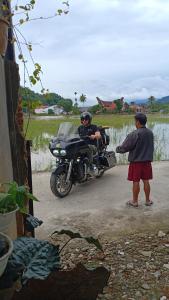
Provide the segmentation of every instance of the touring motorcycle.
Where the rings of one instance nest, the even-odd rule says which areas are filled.
[[[92,171],[90,166],[89,159],[87,154],[90,151],[88,143],[89,136],[80,137],[78,133],[78,127],[70,122],[61,123],[58,131],[57,136],[50,141],[49,148],[53,156],[56,157],[56,169],[52,172],[50,180],[50,186],[52,191],[54,195],[61,198],[67,196],[71,190],[72,185],[78,183],[82,183],[92,178],[98,178],[102,176],[106,170],[110,169],[116,165],[116,157],[114,151],[107,151],[107,147],[109,144],[109,136],[106,134],[105,127],[98,127],[101,134],[101,138],[97,142],[97,151],[93,157]]]

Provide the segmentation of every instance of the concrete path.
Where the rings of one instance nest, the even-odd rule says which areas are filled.
[[[155,202],[151,208],[144,205],[144,198],[143,187],[141,183],[140,204],[139,208],[126,207],[125,202],[131,199],[131,192],[132,184],[126,180],[127,176],[127,165],[118,166],[106,172],[102,178],[98,179],[94,179],[89,182],[79,185],[74,186],[70,194],[66,197],[62,199],[56,198],[52,193],[49,185],[50,177],[50,173],[37,173],[33,175],[33,189],[34,193],[41,202],[34,204],[34,215],[44,221],[43,225],[36,230],[36,236],[40,238],[45,238],[56,229],[66,228],[70,228],[76,231],[80,231],[84,234],[91,234],[96,235],[102,238],[104,237],[108,238],[109,236],[114,237],[133,231],[156,230],[169,228],[169,161],[165,162],[157,162],[153,163],[153,168],[154,178],[151,184],[152,190],[151,199]]]

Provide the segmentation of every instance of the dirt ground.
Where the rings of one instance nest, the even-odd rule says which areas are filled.
[[[35,215],[44,221],[43,225],[36,230],[36,236],[39,238],[47,238],[62,247],[67,240],[66,236],[57,236],[52,240],[48,237],[53,231],[61,229],[71,229],[79,232],[86,236],[91,235],[98,237],[103,247],[103,252],[98,250],[92,245],[88,245],[85,241],[77,239],[72,241],[66,246],[62,252],[62,268],[67,271],[74,269],[79,262],[84,264],[87,268],[91,268],[99,266],[104,266],[110,271],[110,275],[108,285],[104,288],[103,293],[98,295],[97,300],[169,300],[169,187],[169,162],[154,162],[153,166],[154,178],[151,184],[152,191],[151,198],[154,202],[154,206],[148,207],[144,206],[144,195],[141,184],[141,190],[138,208],[126,207],[126,201],[131,199],[131,190],[132,184],[126,180],[127,174],[127,165],[117,166],[105,174],[102,178],[93,180],[84,184],[76,185],[65,199],[57,199],[52,193],[49,186],[50,173],[39,173],[33,175],[33,182],[34,194],[39,198],[40,202],[35,204],[34,209]]]
[[[67,197],[60,199],[54,196],[51,191],[49,186],[50,176],[49,172],[39,173],[33,174],[33,191],[40,201],[34,204],[34,214],[45,222],[36,231],[36,236],[40,238],[46,238],[52,232],[57,229],[64,228],[68,228],[83,233],[97,236],[101,239],[106,236],[112,238],[134,232],[141,232],[145,230],[155,231],[161,229],[169,228],[169,162],[153,162],[153,168],[154,178],[151,183],[151,198],[154,202],[153,206],[147,208],[144,204],[144,196],[142,183],[138,208],[126,207],[126,201],[131,199],[131,192],[132,184],[127,181],[127,165],[119,165],[106,172],[102,178],[98,179],[94,179],[89,182],[74,186],[71,192]]]

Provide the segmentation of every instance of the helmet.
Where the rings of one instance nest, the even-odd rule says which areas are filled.
[[[89,122],[90,124],[92,120],[92,116],[91,113],[87,112],[83,112],[80,117],[81,121],[86,120],[90,121]]]

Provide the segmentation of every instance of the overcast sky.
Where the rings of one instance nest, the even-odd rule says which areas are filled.
[[[122,96],[129,100],[147,98],[152,95],[158,98],[164,96],[169,95],[169,0],[70,0],[70,10],[69,14],[49,20],[35,21],[21,27],[22,31],[27,40],[36,44],[33,47],[33,54],[35,61],[41,64],[43,69],[43,73],[42,80],[45,88],[49,88],[50,92],[56,92],[64,97],[68,97],[74,99],[74,92],[78,92],[77,96],[83,93],[87,96],[87,104],[92,105],[96,103],[96,95],[104,100],[111,100]],[[61,2],[54,0],[37,0],[37,7],[34,12],[34,16],[43,15],[49,15],[54,12]],[[34,90],[40,91],[40,87],[33,87]],[[28,69],[31,70],[31,66],[28,62]],[[21,78],[23,78],[23,73],[21,67]],[[28,80],[26,84],[28,87]]]

